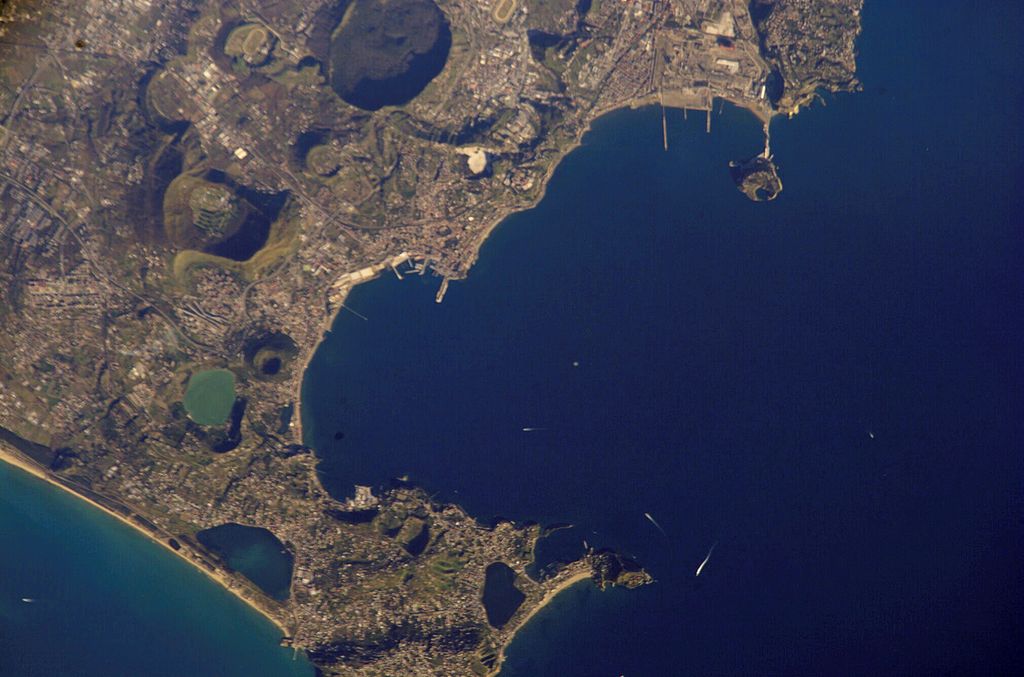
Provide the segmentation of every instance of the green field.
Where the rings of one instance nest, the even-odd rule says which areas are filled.
[[[224,369],[214,369],[194,373],[189,380],[183,403],[185,408],[192,420],[201,425],[219,425],[226,421],[231,411],[235,398],[235,377],[232,371]]]
[[[493,18],[499,23],[506,23],[512,16],[517,6],[516,0],[498,0],[493,11]]]

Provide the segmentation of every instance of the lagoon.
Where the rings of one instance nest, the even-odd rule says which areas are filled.
[[[347,303],[369,317],[369,323],[341,315],[306,379],[303,415],[328,485],[338,494],[403,472],[479,514],[576,523],[540,547],[543,559],[580,554],[582,538],[638,556],[659,580],[644,590],[599,593],[587,584],[573,587],[535,617],[512,646],[504,674],[511,676],[718,674],[1004,674],[1020,672],[1023,535],[1020,528],[1022,298],[1022,91],[1018,67],[1024,16],[1013,2],[983,13],[972,3],[868,3],[860,50],[865,91],[773,125],[773,144],[787,190],[771,205],[749,204],[729,182],[725,163],[761,147],[757,121],[727,107],[708,137],[696,116],[669,113],[670,152],[662,152],[659,111],[618,112],[597,122],[582,148],[564,162],[539,208],[506,220],[487,244],[468,281],[454,284],[440,307],[433,303],[437,280],[385,278],[356,290]],[[310,675],[311,668],[275,645],[279,635],[269,623],[170,553],[65,493],[0,464],[0,675]],[[714,541],[720,542],[699,580],[692,572]],[[670,536],[655,531],[642,513],[650,511]],[[527,437],[521,427],[548,428]]]
[[[49,677],[56,674],[83,677],[145,676],[156,677],[249,677],[256,675],[312,677],[312,668],[299,654],[293,662],[293,651],[279,647],[280,632],[274,625],[187,563],[122,523],[63,491],[6,464],[0,465],[0,677]]]
[[[266,529],[232,523],[228,523],[198,532],[196,536],[199,542],[222,558],[229,567],[247,577],[265,593],[277,600],[285,600],[289,597],[293,568],[293,556],[273,533]]]

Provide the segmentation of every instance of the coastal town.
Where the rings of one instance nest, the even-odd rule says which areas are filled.
[[[638,564],[611,551],[586,551],[574,562],[531,576],[535,544],[546,532],[537,524],[479,523],[457,506],[433,501],[425,489],[389,479],[333,497],[319,484],[316,451],[303,445],[300,396],[303,371],[352,287],[380,275],[436,277],[439,303],[450,282],[469,275],[484,239],[503,219],[538,203],[553,172],[598,116],[619,108],[655,105],[700,113],[711,131],[715,108],[725,102],[748,110],[766,125],[775,115],[794,114],[827,92],[854,90],[860,0],[558,0],[391,0],[392,31],[420,31],[434,40],[381,47],[354,29],[381,0],[262,1],[10,0],[0,12],[0,320],[0,447],[3,456],[113,513],[210,574],[277,623],[291,646],[305,651],[324,674],[494,674],[512,636],[556,591],[581,580],[634,587],[651,580]],[[229,522],[269,530],[295,560],[288,599],[275,600],[201,544],[198,533]],[[523,601],[498,625],[481,602],[487,570],[498,563],[510,568]],[[204,373],[231,372],[218,424],[207,424],[190,394]],[[735,178],[750,198],[779,191],[767,143],[736,166],[758,168]],[[397,99],[386,83],[417,63],[417,87]],[[637,131],[662,138],[662,128]]]

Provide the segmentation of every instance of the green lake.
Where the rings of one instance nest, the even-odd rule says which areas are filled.
[[[235,375],[228,369],[214,369],[197,372],[190,377],[183,403],[191,419],[201,425],[219,425],[226,421],[231,411],[235,398]]]

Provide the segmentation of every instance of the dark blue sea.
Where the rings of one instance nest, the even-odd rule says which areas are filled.
[[[839,96],[772,127],[772,145],[786,188],[774,203],[749,203],[729,181],[727,162],[761,150],[760,124],[747,112],[726,107],[707,136],[704,116],[669,111],[669,152],[663,152],[659,109],[617,112],[598,121],[582,147],[563,162],[538,208],[509,218],[489,239],[467,281],[453,284],[441,306],[433,302],[438,279],[385,277],[355,290],[347,304],[369,319],[342,312],[307,375],[303,402],[308,441],[318,450],[328,487],[338,494],[403,473],[478,515],[574,523],[541,551],[545,560],[582,553],[582,540],[635,555],[658,580],[643,591],[601,593],[582,585],[554,603],[514,642],[506,676],[1021,674],[1024,670],[1022,482],[1022,229],[1023,11],[1019,3],[867,2],[860,46],[863,93]],[[717,545],[701,577],[693,574],[713,544]]]
[[[603,118],[557,172],[540,207],[507,219],[488,240],[468,280],[453,284],[441,306],[433,302],[437,278],[383,279],[356,289],[347,303],[370,320],[343,313],[308,374],[303,405],[309,440],[322,455],[325,482],[337,494],[402,473],[480,515],[574,523],[540,548],[543,562],[581,554],[583,541],[636,556],[658,580],[644,590],[599,592],[585,583],[561,595],[519,635],[506,663],[505,677],[720,675],[1007,675],[1024,673],[1024,490],[1024,405],[1021,355],[1024,296],[1023,7],[1016,2],[867,2],[859,51],[864,93],[834,97],[793,119],[774,121],[772,144],[786,188],[776,202],[749,203],[728,179],[727,162],[761,150],[760,123],[727,105],[706,135],[703,116],[669,111],[669,153],[662,150],[660,110],[623,111]],[[0,675],[308,675],[310,667],[276,646],[278,634],[270,624],[178,559],[101,513],[14,470],[0,467]],[[717,544],[700,578],[693,574],[713,544]]]

